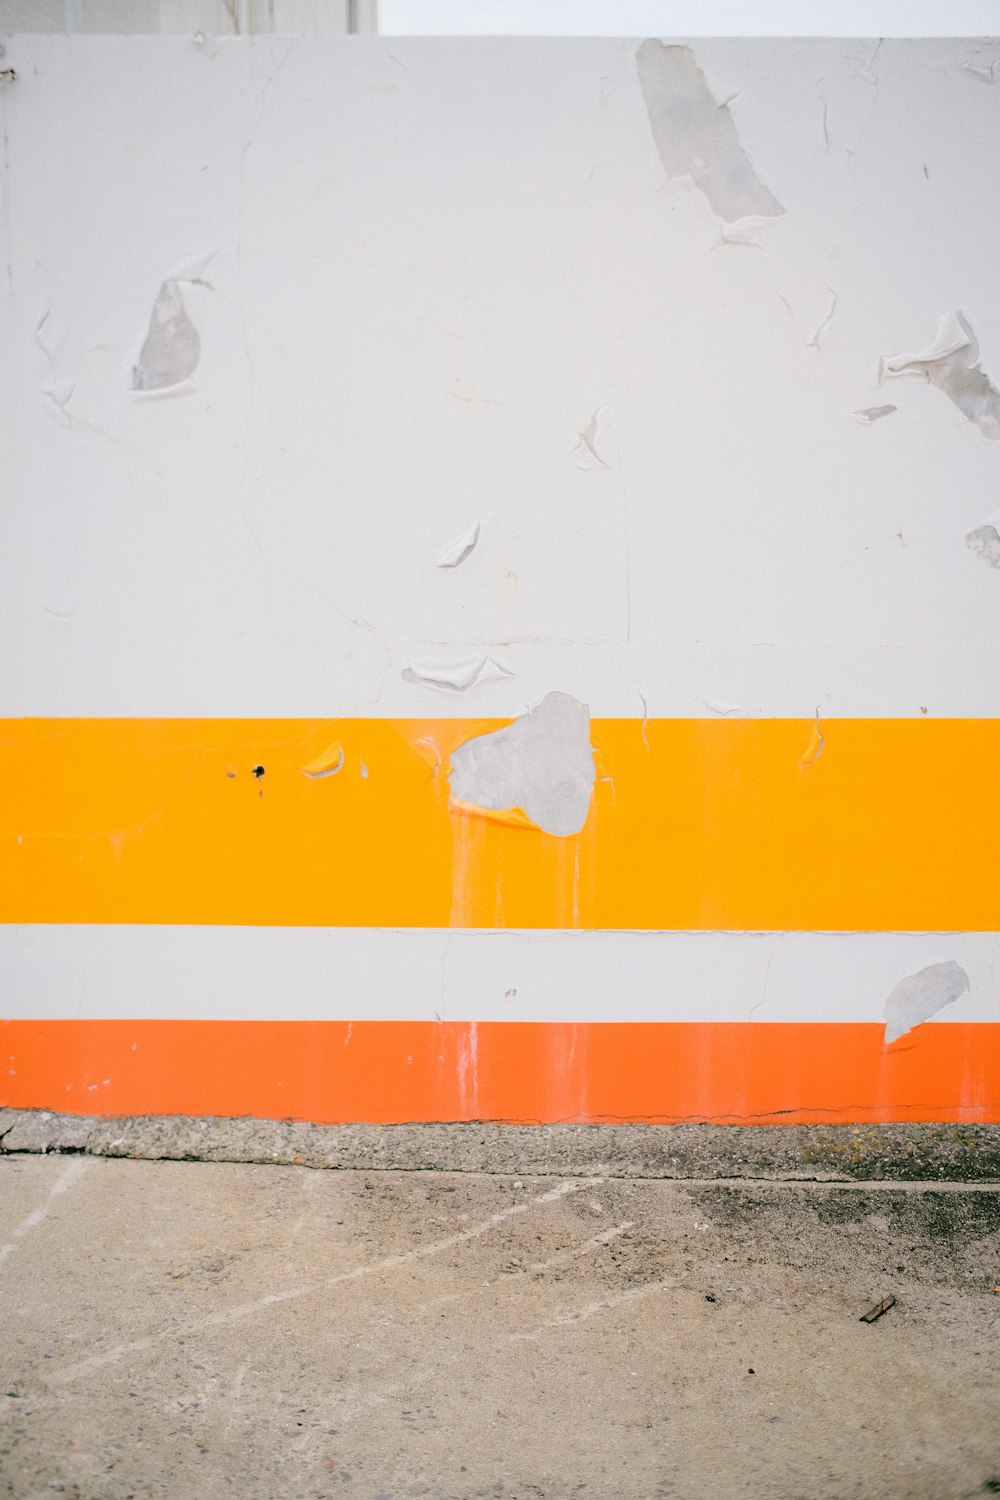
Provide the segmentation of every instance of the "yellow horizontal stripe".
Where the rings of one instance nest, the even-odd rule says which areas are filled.
[[[824,723],[822,754],[809,720],[596,720],[591,724],[599,775],[588,822],[577,837],[554,838],[518,821],[449,807],[447,757],[466,738],[499,727],[498,720],[45,720],[0,720],[0,919],[23,922],[152,922],[303,925],[731,929],[996,930],[998,917],[1000,720],[835,720]]]

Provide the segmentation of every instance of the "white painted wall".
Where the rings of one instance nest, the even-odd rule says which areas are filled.
[[[699,41],[693,52],[783,217],[725,227],[690,180],[666,181],[637,78],[635,41],[14,37],[6,50],[18,78],[3,87],[2,504],[0,711],[2,715],[512,715],[553,687],[576,695],[597,715],[766,715],[996,715],[1000,574],[964,543],[1000,506],[1000,451],[937,388],[914,376],[879,382],[879,358],[929,345],[939,316],[961,309],[978,335],[984,369],[999,380],[1000,46],[972,41]],[[280,1014],[435,1014],[441,981],[441,934],[380,937],[377,982],[331,993],[319,952],[348,944],[350,972],[370,974],[366,935],[133,929],[6,931],[8,986],[18,1013],[168,1013],[169,976],[206,957],[192,1013],[279,1012],[269,975],[292,969]],[[635,1015],[673,995],[658,1014],[746,1017],[776,939],[508,936],[487,941],[459,935],[446,955],[448,1014],[508,1015],[499,997],[542,967],[558,977],[531,1016],[619,1014],[596,978],[579,986],[571,954],[615,972],[626,944],[641,954]],[[917,964],[965,954],[978,979],[959,1019],[997,1017],[991,939],[803,937],[788,945],[830,976],[838,1002],[774,967],[773,1016],[877,1017],[889,983]],[[202,347],[193,377],[168,395],[132,391],[131,377],[161,285],[175,277]],[[403,678],[407,665],[483,656],[498,659],[512,675],[451,696]],[[478,520],[479,544],[459,570],[435,566],[437,549]],[[238,1002],[225,982],[238,968],[259,977]],[[870,426],[851,414],[889,401],[899,409]],[[594,463],[578,439],[599,412]]]
[[[717,99],[728,99],[746,151],[787,212],[733,237],[690,182],[665,183],[636,78],[635,42],[17,38],[8,57],[20,76],[6,91],[5,497],[9,519],[1,609],[11,649],[0,665],[0,705],[6,714],[509,714],[555,685],[609,714],[696,714],[723,700],[754,714],[993,714],[999,578],[963,541],[997,509],[1000,451],[920,378],[878,382],[879,357],[928,345],[940,314],[963,308],[979,337],[985,369],[1000,372],[998,91],[964,64],[988,66],[1000,49],[964,43],[706,43],[695,48]],[[166,399],[130,391],[131,372],[162,282],[196,276],[183,295],[203,347],[194,379]],[[514,675],[455,699],[403,681],[406,664],[445,654],[493,653]],[[436,549],[478,518],[481,543],[460,570],[435,568]],[[582,468],[577,435],[601,410],[603,467]],[[899,411],[869,427],[850,414],[891,400]]]

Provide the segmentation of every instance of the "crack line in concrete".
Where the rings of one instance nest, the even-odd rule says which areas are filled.
[[[602,1178],[592,1177],[563,1182],[526,1202],[509,1207],[471,1227],[430,1244],[417,1246],[412,1249],[336,1275],[321,1282],[285,1289],[181,1325],[167,1328],[55,1370],[48,1377],[49,1385],[64,1385],[113,1363],[126,1354],[145,1351],[166,1340],[172,1340],[210,1328],[242,1320],[273,1305],[319,1293],[366,1276],[391,1270],[449,1249],[479,1237],[505,1221],[528,1212],[532,1207],[549,1203],[590,1186],[603,1182]]]
[[[17,1242],[47,1218],[54,1200],[72,1186],[93,1164],[91,1160],[77,1160],[69,1163],[64,1170],[52,1185],[43,1204],[28,1214],[14,1230],[11,1241],[0,1247],[0,1264],[1,1266],[17,1247]]]

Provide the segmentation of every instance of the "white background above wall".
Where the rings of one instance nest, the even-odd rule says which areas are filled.
[[[0,0],[0,32],[83,32],[180,34],[200,29],[217,35],[262,33],[316,35],[377,32],[386,35],[658,36],[662,38],[743,36],[894,37],[987,36],[1000,32],[1000,0]]]
[[[987,36],[1000,30],[1000,6],[996,0],[379,0],[378,29],[384,35],[467,35],[728,37],[852,37]]]

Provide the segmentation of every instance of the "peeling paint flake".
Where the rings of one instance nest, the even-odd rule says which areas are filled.
[[[585,427],[577,433],[577,442],[573,450],[576,460],[576,467],[581,470],[606,469],[610,467],[598,447],[604,437],[606,406],[601,406],[593,415]]]
[[[183,382],[193,374],[199,362],[201,349],[199,334],[188,316],[181,294],[178,279],[169,279],[163,283],[152,310],[148,332],[137,363],[133,371],[132,390],[148,392],[166,390]]]
[[[992,567],[1000,569],[1000,534],[992,524],[984,524],[965,535],[965,542],[968,548]]]
[[[453,569],[461,565],[478,544],[481,523],[477,522],[462,535],[444,546],[435,554],[436,567],[447,569]]]
[[[954,960],[928,966],[900,981],[889,995],[884,1008],[885,1030],[884,1043],[888,1045],[913,1028],[928,1020],[944,1008],[952,1004],[969,990],[970,984],[966,971]]]
[[[780,217],[785,210],[759,178],[740,142],[728,104],[716,104],[690,47],[646,40],[636,52],[639,77],[653,135],[668,181],[688,177],[702,191],[714,212],[728,224],[749,216]]]
[[[702,697],[701,701],[710,712],[720,716],[745,715],[747,711],[743,705],[713,698]]]
[[[62,354],[60,344],[53,345],[48,341],[51,337],[52,308],[48,307],[40,318],[35,331],[35,341],[45,356],[49,369],[48,383],[41,387],[41,394],[49,401],[48,413],[67,427],[72,427],[73,419],[68,407],[76,391],[78,382],[74,379],[59,375],[59,364]]]
[[[450,776],[452,804],[459,812],[465,808],[511,814],[510,821],[520,823],[519,813],[544,832],[563,837],[581,832],[587,820],[595,781],[594,753],[589,740],[590,717],[588,707],[566,693],[552,692],[508,727],[469,739],[452,753]]]
[[[335,741],[306,765],[302,767],[302,774],[312,779],[321,779],[337,774],[343,767],[345,756],[344,750],[340,742]]]
[[[821,353],[827,336],[831,328],[838,301],[838,294],[834,288],[828,286],[827,289],[830,295],[830,304],[827,312],[812,334],[806,341],[806,346],[814,348]]]
[[[452,663],[424,663],[412,662],[401,672],[402,680],[449,692],[464,692],[482,684],[500,680],[515,675],[490,656],[465,659]]]
[[[978,339],[961,311],[939,316],[935,338],[929,348],[919,353],[903,353],[883,358],[880,363],[880,376],[922,375],[927,381],[941,389],[966,417],[990,440],[1000,440],[1000,394],[980,365]]]
[[[980,64],[968,62],[962,64],[960,70],[965,72],[980,80],[992,85],[1000,74],[1000,58],[992,60],[989,64]]]
[[[863,425],[870,425],[896,412],[898,408],[892,404],[880,405],[857,410],[850,414]]]

